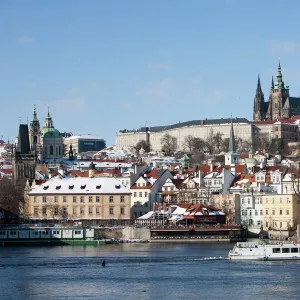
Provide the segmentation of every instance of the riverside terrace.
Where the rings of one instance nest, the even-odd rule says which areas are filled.
[[[246,230],[240,225],[236,225],[218,224],[216,225],[204,226],[206,225],[184,227],[182,226],[176,226],[154,227],[150,228],[151,236],[151,240],[156,241],[163,240],[176,241],[176,240],[180,241],[184,240],[187,241],[191,240],[195,241],[228,242],[245,241],[247,238],[246,234],[247,234]]]

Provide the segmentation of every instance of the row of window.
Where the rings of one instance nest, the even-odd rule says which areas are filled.
[[[143,192],[138,192],[139,194],[138,193],[139,197],[143,197]],[[148,197],[148,192],[144,192],[144,197]],[[137,192],[134,192],[134,197],[137,197]]]
[[[289,209],[287,209],[284,211],[283,209],[279,209],[279,215],[283,215],[285,211],[286,216],[287,215],[291,214],[290,213]],[[276,214],[276,210],[274,208],[272,211],[272,215],[275,215]],[[265,214],[268,215],[269,215],[269,211],[270,210],[266,209]]]
[[[77,203],[78,198],[80,202],[81,203],[85,203],[86,199],[88,199],[88,202],[91,203],[95,202],[98,203],[100,202],[100,196],[77,196],[73,196],[73,203]],[[46,196],[44,196],[43,195],[42,200],[43,203],[47,203],[47,200],[52,200],[52,197],[50,198]],[[109,196],[109,201],[110,203],[114,202],[114,198],[118,197],[116,196]],[[59,196],[54,196],[54,202],[57,203],[59,202]],[[62,196],[62,202],[65,203],[67,202],[67,196]],[[120,202],[123,203],[125,202],[125,196],[120,196]],[[37,203],[39,199],[38,197],[34,197],[34,203]]]
[[[135,201],[137,202],[134,202],[134,207],[142,207],[145,206],[143,207],[148,207],[148,202],[145,202],[144,205],[139,201]]]
[[[247,215],[249,211],[249,216],[252,216],[252,210],[242,210],[242,214],[243,216],[247,216]],[[255,210],[254,214],[255,216],[262,215],[262,211],[263,212],[261,209],[259,213],[258,214],[258,210]]]
[[[270,226],[274,226],[272,227],[277,228],[278,226],[277,227],[277,222],[266,222],[266,227],[268,228]],[[280,229],[281,228],[287,228],[284,226],[286,223],[287,227],[289,223],[285,222],[278,222],[279,224],[278,223]]]
[[[279,203],[289,203],[291,202],[289,197],[286,197],[286,199],[280,198],[279,199]],[[266,198],[265,202],[266,204],[271,203],[273,204],[277,202],[276,200],[275,202],[275,198],[272,198],[272,200],[267,198]]]
[[[47,212],[56,216],[60,215],[60,213],[64,216],[65,214],[65,217],[68,213],[68,211],[67,207],[63,207],[60,211],[59,207],[55,207],[52,209],[46,207],[42,207],[42,213],[43,215],[47,215]],[[88,210],[88,214],[91,214],[91,216],[94,212],[95,210],[96,214],[100,214],[101,212],[101,207],[95,207],[97,208],[91,207],[89,207]],[[79,209],[79,213],[82,215],[86,214],[85,213],[85,207],[80,207]],[[39,209],[40,208],[36,207],[34,209],[34,215],[37,216],[39,215]],[[109,214],[112,215],[113,215],[115,210],[114,207],[109,207]],[[125,207],[120,207],[120,214],[123,215],[125,214]],[[73,207],[72,212],[76,216],[78,211],[77,207]]]

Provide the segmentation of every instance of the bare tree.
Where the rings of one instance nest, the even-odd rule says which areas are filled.
[[[185,137],[184,146],[184,148],[185,146],[188,150],[190,154],[193,150],[194,146],[194,140],[195,138],[191,135],[189,135]]]
[[[10,179],[4,178],[0,181],[0,209],[3,218],[6,223],[12,219],[19,218],[20,214],[24,209],[25,200],[24,197],[24,186],[23,182],[16,182]]]
[[[151,147],[150,144],[146,143],[148,142],[144,140],[141,140],[136,144],[135,149],[139,151],[139,150],[143,148],[147,153],[151,151]]]
[[[221,151],[221,147],[223,142],[223,138],[221,137],[224,135],[219,132],[217,132],[217,133],[213,135],[212,140],[216,150],[217,150],[218,153],[222,152]]]
[[[168,133],[167,133],[161,138],[161,142],[163,153],[164,151],[167,156],[173,155],[174,153],[177,149],[177,138],[173,136]]]

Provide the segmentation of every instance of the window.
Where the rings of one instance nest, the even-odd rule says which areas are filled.
[[[143,212],[140,212],[140,216],[144,215],[143,214]]]
[[[299,248],[291,248],[291,253],[298,253],[299,252]]]
[[[34,208],[34,215],[37,216],[38,216],[38,208]]]
[[[114,214],[114,209],[115,208],[111,207],[109,209],[109,214],[112,215]]]
[[[34,197],[34,203],[37,203],[38,197]]]
[[[54,215],[58,215],[58,207],[54,207]]]
[[[47,213],[47,208],[45,207],[43,207],[42,210],[43,215],[46,215]]]
[[[63,214],[66,215],[67,213],[67,207],[63,207]]]
[[[93,214],[93,207],[89,207],[89,214]]]
[[[242,205],[244,205],[244,202],[246,201],[242,200]]]
[[[57,204],[58,200],[58,196],[55,196],[54,198],[54,202],[56,202]]]
[[[266,222],[266,227],[268,227],[268,222]]]
[[[250,199],[248,199],[248,205],[250,205]]]
[[[75,235],[79,235],[82,234],[82,231],[78,230],[75,230],[74,233]]]
[[[275,210],[272,210],[272,215],[275,215]]]
[[[63,202],[67,202],[67,197],[65,196],[63,196]]]
[[[282,248],[282,253],[290,253],[290,248]]]
[[[281,253],[280,248],[273,248],[273,253]]]
[[[134,197],[137,197],[137,192],[134,192]]]
[[[77,201],[77,197],[75,196],[73,196],[73,203],[76,203]]]
[[[84,214],[84,207],[80,207],[80,214]]]
[[[148,195],[147,191],[146,193],[145,191],[144,196],[147,197]]]
[[[260,215],[262,215],[262,210],[260,210]]]
[[[286,210],[286,215],[289,215],[289,210]]]
[[[280,228],[282,228],[282,222],[280,222]]]
[[[260,226],[261,225],[261,221],[259,219],[257,222],[257,226]]]
[[[110,203],[113,202],[113,196],[109,196],[109,201]]]
[[[266,200],[266,205],[268,202],[268,197]]]
[[[139,192],[139,197],[142,197],[142,192]]]
[[[282,215],[282,210],[279,210],[279,214]]]
[[[252,213],[252,210],[249,210],[249,214],[251,217]]]
[[[100,207],[96,207],[96,214],[100,214]]]
[[[89,203],[92,203],[93,201],[93,197],[91,196],[89,196]]]
[[[47,197],[45,196],[42,197],[43,203],[46,203]]]
[[[229,200],[229,205],[231,205],[231,200]]]
[[[255,216],[259,215],[258,214],[258,211],[256,209],[255,211]]]
[[[280,198],[280,203],[282,203],[282,198]]]
[[[50,149],[50,155],[53,155],[53,146],[51,144]]]
[[[268,215],[268,210],[266,210],[266,215]]]
[[[124,196],[120,196],[120,202],[125,202],[125,200]]]
[[[83,203],[84,203],[84,196],[80,196],[80,202]]]
[[[76,215],[77,213],[77,208],[75,206],[73,209],[73,214]]]
[[[124,215],[125,213],[125,208],[123,207],[121,207],[120,210],[121,215]]]
[[[99,203],[100,201],[100,196],[96,196],[96,202]]]
[[[144,205],[146,207],[148,207],[148,202],[145,202]]]

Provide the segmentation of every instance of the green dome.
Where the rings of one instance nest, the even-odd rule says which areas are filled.
[[[56,138],[61,137],[60,133],[57,129],[53,128],[44,128],[41,130],[41,134],[42,138]]]

